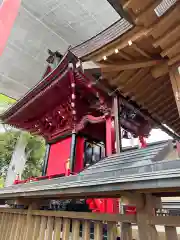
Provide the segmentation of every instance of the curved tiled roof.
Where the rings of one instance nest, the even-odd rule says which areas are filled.
[[[79,45],[78,45],[70,50],[78,57],[81,58],[101,48],[115,40],[125,33],[133,27],[133,25],[123,18],[122,18],[113,24],[108,28],[90,39]]]

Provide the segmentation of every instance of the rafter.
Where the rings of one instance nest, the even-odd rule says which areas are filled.
[[[138,95],[137,100],[141,100],[142,98],[142,100],[145,105],[149,105],[153,103],[154,103],[155,100],[156,102],[156,98],[153,99],[153,101],[150,101],[148,100],[152,98],[151,95],[156,95],[159,90],[160,83],[161,85],[162,83],[162,79],[159,80],[161,81],[152,81],[152,76],[150,75],[149,74],[147,79],[146,80],[146,84],[145,82],[146,87],[142,88],[141,87],[141,91],[138,90]]]
[[[136,82],[137,78],[139,80],[145,76],[146,74],[147,76],[147,72],[146,69],[138,69],[136,73],[131,76],[127,81],[125,85],[123,86],[122,90],[126,92],[127,90],[128,92],[129,87],[133,85],[130,85],[135,82]]]
[[[179,33],[180,29],[180,25],[178,24],[177,26],[170,31],[171,30],[169,30],[155,41],[154,41],[153,45],[156,49],[159,45],[160,46],[164,43],[165,43],[170,40],[172,40],[172,36]]]
[[[128,79],[129,78],[134,74],[134,70],[130,70],[128,71],[122,71],[118,74],[112,79],[111,78],[111,83],[114,85],[119,85],[117,84],[121,83],[123,87],[124,81],[125,83]]]
[[[113,54],[114,54],[115,49],[117,48],[119,51],[129,46],[129,42],[131,41],[133,43],[138,40],[147,35],[148,35],[151,30],[150,28],[148,29],[144,28],[140,28],[140,29],[137,33],[137,30],[133,35],[128,37],[122,38],[116,43],[107,48],[107,47],[103,49],[102,50],[101,52],[94,55],[94,57],[92,57],[93,60],[98,62],[102,60],[104,56],[108,57],[109,56]]]
[[[147,99],[147,101],[145,101],[145,104],[149,106],[152,106],[152,102],[154,104],[158,104],[159,101],[161,101],[161,97],[162,97],[160,93],[159,95],[160,90],[159,92],[159,88],[161,88],[161,93],[165,91],[166,91],[167,86],[169,83],[168,81],[162,82],[163,81],[159,82],[157,80],[157,83],[149,95]]]
[[[176,43],[173,44],[168,48],[161,52],[161,56],[163,57],[167,56],[173,52],[175,52],[177,48],[180,48],[180,38],[177,42],[176,40]]]
[[[170,97],[172,93],[171,88],[171,87],[169,84],[166,88],[165,86],[165,90],[161,92],[164,92],[158,95],[160,96],[158,97],[153,101],[151,101],[150,106],[155,109],[157,109],[155,108],[161,106],[163,110],[163,106],[165,106],[164,103],[164,102],[169,103],[165,100],[168,99],[168,98],[172,100],[173,100],[173,96],[172,98]],[[155,88],[160,89],[160,86],[162,85],[159,85]],[[162,110],[159,110],[158,113],[159,115],[159,112]],[[168,82],[167,80],[166,82]]]
[[[174,95],[174,96],[176,103],[179,115],[180,117],[180,73],[179,75],[177,67],[173,66],[174,67],[171,67],[169,72],[170,76],[170,78],[171,82]]]
[[[129,10],[127,9],[131,8],[131,5],[133,1],[134,0],[129,0],[123,4],[123,9],[125,10]]]
[[[134,43],[131,45],[132,48],[143,56],[149,59],[151,59],[151,57],[147,52],[143,50]]]
[[[152,26],[154,27],[152,27],[150,32],[152,36],[156,38],[160,36],[167,31],[167,29],[171,27],[176,21],[177,23],[177,19],[173,16],[179,16],[180,8],[180,2],[178,1],[172,8],[172,10],[168,12],[168,13],[161,17],[157,23]]]
[[[126,53],[122,51],[120,51],[119,50],[118,55],[126,60],[132,60],[132,58]]]
[[[151,69],[151,73],[154,78],[158,78],[165,75],[169,72],[168,65],[167,63],[163,63],[157,66],[155,66]]]
[[[174,64],[179,61],[180,61],[180,53],[178,54],[172,58],[168,61],[168,65],[170,66]]]
[[[117,64],[110,64],[102,63],[98,64],[100,68],[101,67],[103,71],[103,72],[116,71],[127,70],[132,69],[145,68],[157,65],[165,62],[165,60],[143,60],[139,61],[119,61],[115,63]]]
[[[142,20],[143,22],[143,19],[147,17],[147,15],[150,11],[154,11],[154,9],[163,1],[161,0],[157,0],[147,6],[138,16],[135,21],[137,23],[135,24],[139,24]]]
[[[163,113],[163,107],[164,105],[170,103],[168,102],[172,102],[171,99],[172,101],[173,97],[171,94],[169,97],[167,97],[162,101],[158,103],[157,103],[155,107],[153,107],[153,111],[155,111],[156,112],[157,110],[160,115]],[[159,109],[161,110],[158,110]]]
[[[135,96],[137,100],[139,97],[139,96],[148,90],[154,82],[152,84],[151,80],[152,78],[150,74],[146,72],[146,73],[145,77],[141,77],[135,82],[131,85],[130,90],[135,93],[136,96]],[[147,87],[147,82],[149,83]]]
[[[172,123],[174,126],[178,125],[179,127],[179,118],[178,117],[172,121]]]
[[[170,105],[172,106],[168,105],[167,106],[165,110],[166,110],[164,117],[166,120],[167,118],[169,122],[174,120],[178,118],[179,118],[177,114],[177,116],[176,118],[177,109],[175,105]]]
[[[119,79],[122,78],[123,78],[124,74],[123,70],[122,72],[121,70],[115,77],[110,80],[111,85],[116,85]]]

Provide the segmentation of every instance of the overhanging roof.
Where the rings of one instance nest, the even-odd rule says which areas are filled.
[[[123,35],[111,41],[98,49],[94,48],[91,54],[88,51],[85,53],[82,45],[74,49],[77,53],[82,52],[82,61],[94,61],[101,68],[102,76],[101,83],[108,85],[110,94],[114,92],[119,92],[129,100],[137,103],[141,109],[147,111],[156,119],[167,126],[180,135],[180,126],[179,115],[176,102],[177,100],[174,96],[172,85],[170,79],[169,70],[174,64],[178,64],[180,60],[180,49],[179,32],[180,28],[179,19],[180,4],[179,1],[142,1],[140,2],[132,0],[133,1],[123,1],[125,5],[121,6],[135,24],[135,27],[130,30]],[[115,24],[111,29],[111,33],[116,30]],[[89,42],[89,46],[92,47],[92,38]],[[118,0],[111,1],[118,4]],[[86,49],[88,49],[88,44],[86,41]],[[104,32],[101,39],[105,34]]]

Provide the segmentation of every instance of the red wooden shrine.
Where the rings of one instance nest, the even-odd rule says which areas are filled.
[[[47,143],[47,147],[42,176],[43,177],[33,178],[30,180],[41,180],[61,176],[67,176],[80,173],[83,169],[105,157],[117,152],[116,136],[115,135],[118,130],[114,128],[115,110],[113,104],[113,97],[104,92],[96,86],[95,79],[91,78],[91,80],[84,74],[82,67],[77,67],[79,60],[69,50],[63,58],[59,53],[50,53],[48,60],[49,64],[42,80],[30,91],[3,115],[4,122],[16,127],[44,137]],[[118,102],[120,110],[120,116],[121,128],[131,133],[135,137],[139,136],[142,146],[145,147],[144,137],[148,136],[151,128],[146,120],[141,116],[129,109],[122,103]],[[94,211],[113,213],[118,212],[117,201],[110,199],[88,199],[89,208]],[[22,181],[16,180],[15,184],[24,183],[30,179]],[[52,65],[57,61],[57,65]]]

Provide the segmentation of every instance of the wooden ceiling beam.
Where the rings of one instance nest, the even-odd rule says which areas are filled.
[[[172,66],[170,69],[169,74],[170,74],[170,78],[171,82],[174,95],[174,96],[176,103],[179,115],[180,117],[180,75],[178,71],[178,68],[176,66]]]
[[[98,55],[98,53],[94,55],[94,58],[92,55],[92,60],[97,62],[102,60],[105,55],[107,57],[115,53],[115,49],[118,49],[119,51],[127,47],[128,47],[130,42],[134,43],[136,41],[149,34],[150,31],[153,31],[150,29],[142,28],[141,27],[139,31],[134,33],[132,36],[123,38],[124,39],[120,38],[120,40],[117,44],[113,44],[114,47],[110,46],[112,47],[104,48]]]
[[[154,78],[158,78],[167,74],[168,74],[169,71],[168,66],[168,65],[165,61],[165,63],[163,63],[159,65],[152,67],[151,72],[151,73]]]
[[[135,95],[133,96],[137,101],[140,97],[140,95],[141,95],[148,91],[148,90],[154,82],[150,81],[152,80],[152,78],[150,74],[146,74],[146,76],[144,77],[139,78],[138,81],[134,82],[134,84],[132,84],[129,90],[130,90],[130,94],[128,93],[130,96]],[[147,84],[148,83],[150,84]]]
[[[161,89],[161,90],[166,88],[166,87],[168,83],[168,82],[161,81],[164,79],[160,79],[160,82],[159,80],[155,81],[152,81],[152,83],[149,83],[149,84],[145,90],[146,91],[144,91],[140,94],[139,95],[137,99],[138,101],[138,99],[142,99],[143,102],[145,106],[151,106],[156,105],[157,102],[157,105],[160,100],[161,93],[160,95],[159,93],[160,87]],[[146,97],[147,96],[149,97]]]
[[[168,61],[168,65],[170,66],[177,63],[179,60],[180,62],[180,53],[178,54],[172,58]]]
[[[172,126],[173,120],[176,119],[176,110],[174,108],[172,111],[172,107],[169,105],[168,104],[166,110],[165,115],[163,111],[163,114],[160,114],[158,111],[158,115],[161,119],[161,122],[166,123],[168,123],[166,124]],[[173,111],[175,110],[175,112]]]
[[[143,21],[147,16],[150,11],[152,12],[162,1],[163,0],[158,0],[154,1],[155,2],[149,4],[137,17],[135,21],[136,24],[142,23]]]
[[[123,4],[123,8],[124,10],[128,10],[130,7],[131,9],[131,7],[133,0],[129,0]]]
[[[172,103],[167,103],[166,106],[165,105],[161,114],[166,120],[167,116],[169,117],[169,120],[177,119],[176,118],[173,113],[177,113],[177,109],[175,104],[173,103],[175,102],[170,102]]]
[[[169,105],[170,106],[167,106],[166,110],[165,115],[162,116],[166,119],[168,119],[169,122],[173,122],[174,120],[178,118],[179,117],[175,115],[178,115],[176,114],[177,112],[177,108],[175,107],[171,108],[173,107]]]
[[[174,131],[179,134],[180,132],[180,126],[179,126],[176,128],[172,127],[175,129]]]
[[[166,62],[165,60],[141,60],[137,61],[119,61],[115,64],[111,64],[101,63],[98,64],[101,69],[102,67],[102,70],[105,74],[105,72],[114,71],[128,70],[133,69],[145,68],[153,66]]]
[[[163,82],[158,83],[156,88],[151,91],[153,92],[149,93],[148,99],[147,97],[147,101],[145,101],[145,104],[149,105],[147,106],[152,106],[154,104],[159,104],[157,103],[161,102],[161,98],[162,98],[161,94],[166,93],[165,91],[167,87],[168,83],[167,81]]]
[[[116,86],[118,86],[120,84],[122,87],[126,81],[134,74],[134,70],[128,70],[130,71],[125,71],[121,72],[118,74],[117,75],[115,78],[111,79],[112,84]]]
[[[130,89],[128,88],[132,88],[134,82],[136,85],[137,80],[139,80],[147,75],[148,71],[147,69],[138,69],[135,74],[134,74],[130,77],[122,88],[121,90],[125,92],[126,92]]]
[[[118,53],[119,56],[126,60],[132,60],[132,59],[127,53],[120,51]]]
[[[176,128],[177,124],[179,126],[180,122],[179,124],[179,118],[178,117],[172,121],[171,122]]]
[[[180,9],[180,3],[178,0],[177,3],[172,7],[170,11],[168,11],[165,15],[160,18],[158,22],[151,27],[151,31],[149,31],[149,34],[156,38],[160,37],[163,33],[167,32],[167,29],[169,32],[169,28],[178,20],[180,20],[180,13],[179,15]]]
[[[110,84],[112,85],[116,85],[119,79],[124,77],[124,72],[122,71],[120,71],[115,77],[109,80]]]
[[[170,31],[168,31],[160,37],[155,41],[154,41],[153,45],[156,49],[159,45],[160,46],[164,43],[169,40],[172,40],[172,35],[178,34],[180,30],[180,25],[178,24],[177,26]]]
[[[162,88],[161,92],[162,90],[162,93],[158,95],[159,96],[155,98],[153,102],[152,100],[149,104],[150,106],[154,108],[155,109],[160,107],[158,106],[161,106],[163,110],[164,102],[168,103],[167,99],[168,99],[172,101],[173,100],[173,96],[171,96],[172,92],[171,87],[168,81],[165,81],[169,84],[168,85],[166,84],[164,85],[165,89],[163,90]],[[157,89],[160,89],[161,85],[159,85],[158,84]]]
[[[179,47],[180,49],[180,39],[174,43],[169,47],[163,51],[161,52],[161,56],[164,57],[170,55],[168,54],[172,54],[172,51],[174,53]]]
[[[145,52],[147,51],[145,51],[140,48],[134,43],[131,45],[132,48],[143,56],[149,59],[151,59],[151,56],[147,53]]]
[[[170,102],[172,103],[170,104],[175,104],[171,101],[173,100],[173,96],[171,94],[170,96],[166,96],[168,97],[162,99],[159,103],[160,104],[156,104],[153,108],[154,111],[156,112],[156,111],[161,115],[164,111],[163,106],[164,106]]]

